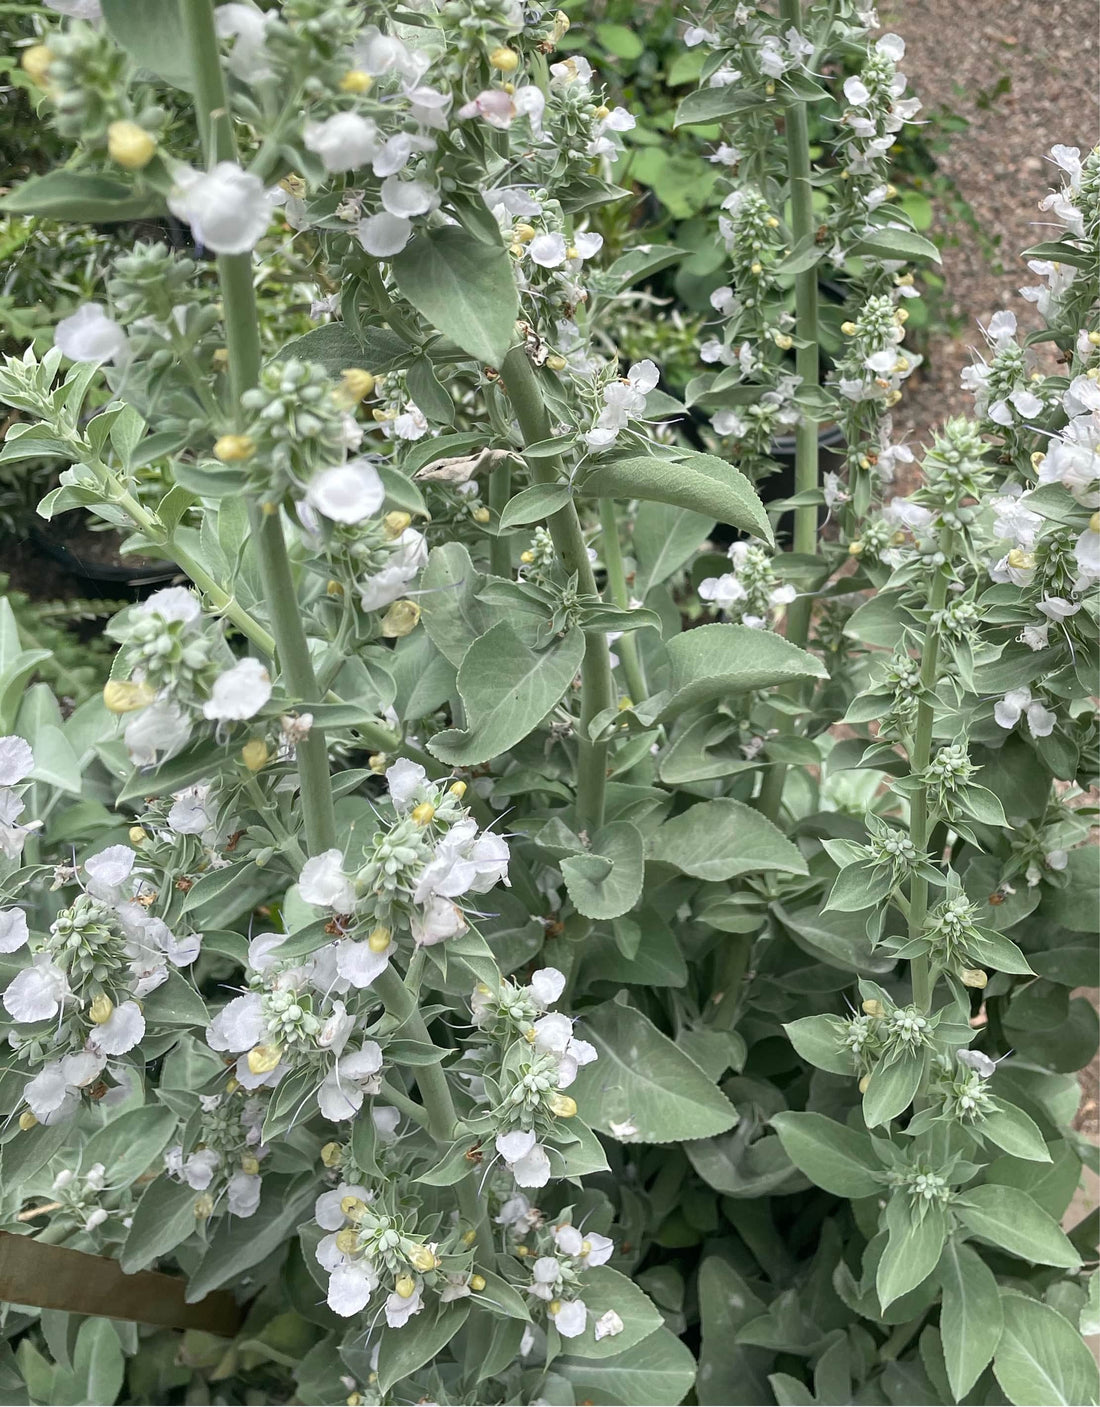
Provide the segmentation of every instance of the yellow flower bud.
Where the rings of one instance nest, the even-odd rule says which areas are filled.
[[[572,1097],[559,1093],[553,1093],[548,1100],[549,1109],[558,1117],[570,1118],[576,1115],[578,1106]]]
[[[984,989],[988,982],[988,975],[982,968],[965,968],[959,974],[962,982],[966,987],[976,989]]]
[[[755,275],[760,275],[763,271],[763,264],[759,261],[754,261],[750,267],[750,272]]]
[[[774,81],[769,81],[765,86],[765,90],[766,96],[774,96],[776,90]]]
[[[94,1025],[102,1025],[109,1020],[114,1010],[114,1005],[112,1001],[106,994],[101,992],[93,999],[88,1008],[88,1018]]]
[[[23,50],[20,60],[21,66],[31,79],[37,86],[42,87],[46,85],[48,70],[54,56],[45,44],[34,44]]]
[[[536,1038],[536,1033],[533,1027],[527,1027],[524,1032],[524,1038],[528,1044],[534,1045]]]
[[[359,403],[373,393],[375,386],[375,376],[368,371],[356,367],[342,371],[340,382],[335,394],[338,400],[349,407]]]
[[[322,1148],[320,1156],[324,1166],[328,1168],[339,1166],[342,1158],[343,1149],[339,1143],[333,1141],[325,1144]]]
[[[358,1232],[354,1229],[349,1227],[343,1229],[336,1234],[336,1247],[342,1254],[351,1256],[355,1254],[359,1246]]]
[[[859,460],[859,467],[864,470],[869,470],[871,467],[871,460],[866,456],[861,456]]]
[[[388,765],[389,760],[387,754],[383,753],[375,753],[368,756],[368,766],[371,771],[377,775],[385,771]]]
[[[842,323],[841,328],[842,333],[846,336],[854,336],[857,330],[856,324],[850,320]]]
[[[902,394],[900,390],[892,390],[884,399],[884,403],[888,408],[893,406],[901,400]]]
[[[144,829],[140,826],[135,825],[130,828],[128,834],[129,841],[132,846],[139,847],[144,844],[148,837]]]
[[[1038,469],[1045,456],[1044,451],[1038,450],[1031,454],[1030,458],[1030,462],[1033,468]]]
[[[525,1244],[520,1244],[515,1249],[516,1257],[523,1258],[527,1257],[530,1253],[529,1247]]]
[[[567,359],[558,354],[552,354],[547,357],[545,365],[552,371],[557,372],[564,370],[567,365]]]
[[[515,241],[521,244],[525,244],[531,241],[535,237],[536,229],[528,223],[524,222],[520,222],[513,227],[512,236]]]
[[[595,111],[594,115],[597,120],[605,120],[610,114],[610,109],[604,105],[600,105]]]
[[[903,287],[913,286],[916,281],[912,272],[906,272],[908,273],[895,275],[894,282],[896,286]]]
[[[1100,510],[1092,514],[1089,519],[1088,528],[1090,532],[1100,533]]]
[[[38,1123],[37,1117],[30,1110],[25,1110],[20,1115],[18,1121],[18,1126],[21,1131],[26,1132],[34,1128]]]
[[[123,714],[143,708],[152,703],[155,698],[155,691],[146,684],[119,680],[109,680],[103,690],[103,700],[108,711],[117,714]]]
[[[193,1208],[193,1213],[196,1220],[204,1221],[210,1217],[214,1210],[214,1199],[209,1193],[205,1193],[195,1201]]]
[[[416,824],[420,826],[426,826],[430,824],[434,817],[436,808],[431,802],[422,802],[413,808],[411,812],[411,817]]]
[[[219,460],[225,463],[239,462],[248,459],[255,451],[255,444],[250,436],[238,434],[226,434],[218,437],[213,447],[214,456]]]
[[[774,229],[779,227],[779,220],[774,216],[769,216],[765,222],[767,227]]]
[[[240,1082],[233,1075],[226,1083],[225,1089],[227,1093],[231,1095],[237,1092],[241,1087]]]
[[[896,187],[891,183],[886,185],[886,194],[888,199],[892,199],[896,197],[898,193]]]
[[[449,794],[460,800],[464,797],[467,791],[467,784],[460,780],[453,783],[448,789]]]
[[[273,1044],[259,1044],[249,1051],[247,1057],[247,1064],[251,1073],[255,1075],[268,1074],[278,1066],[281,1056],[281,1048]]]
[[[372,930],[367,939],[368,947],[372,953],[379,954],[387,950],[392,940],[392,934],[390,928],[383,926],[378,926]]]
[[[476,1230],[469,1229],[463,1233],[461,1238],[462,1244],[468,1247],[474,1244],[476,1240]]]
[[[407,1274],[401,1274],[395,1281],[394,1288],[397,1295],[403,1299],[410,1299],[415,1292],[416,1286],[413,1277]]]
[[[506,46],[498,46],[489,55],[489,61],[492,66],[505,73],[511,73],[517,69],[519,62],[519,56],[516,51]]]
[[[352,1392],[346,1399],[347,1407],[360,1407],[364,1400],[361,1394],[357,1392]]]
[[[487,1283],[484,1277],[476,1273],[470,1276],[468,1283],[469,1288],[475,1293],[479,1293],[485,1289]]]
[[[867,999],[862,1002],[861,1008],[864,1014],[878,1018],[882,1017],[885,1013],[885,1009],[881,1001],[874,999]]]
[[[627,711],[633,707],[633,702],[628,696],[624,696],[619,699],[617,706],[618,712],[623,712]]]
[[[855,557],[860,556],[864,550],[864,545],[862,541],[857,539],[852,541],[848,547],[848,555]]]
[[[383,520],[386,536],[390,540],[400,537],[412,523],[411,514],[404,511],[393,511],[384,515]]]
[[[573,245],[567,246],[566,254],[567,258],[575,259],[580,257],[578,249]]]
[[[898,308],[895,313],[895,321],[900,324],[904,324],[908,321],[910,314],[908,309],[904,308]]]
[[[520,559],[523,564],[528,565],[532,565],[535,559],[534,554],[531,550],[525,550],[521,555]]]
[[[350,1220],[357,1221],[366,1209],[366,1204],[361,1198],[351,1195],[341,1198],[340,1207],[342,1214]]]
[[[870,1082],[870,1074],[864,1076],[860,1079],[858,1087],[860,1094],[865,1094]]]
[[[329,579],[326,583],[326,594],[331,597],[338,598],[345,595],[345,589],[342,583],[335,579]]]
[[[562,1301],[555,1299],[549,1302],[548,1309],[551,1316],[555,1316],[561,1312],[562,1306]]]
[[[149,164],[157,149],[157,139],[135,122],[125,120],[111,122],[107,130],[109,157],[119,165],[128,170],[140,170]]]
[[[228,349],[224,347],[219,347],[214,350],[211,357],[211,361],[215,370],[224,370],[228,368],[229,360]]]
[[[259,1171],[259,1163],[257,1159],[249,1154],[241,1157],[240,1163],[241,1171],[250,1175],[256,1175]]]
[[[588,1240],[583,1240],[581,1247],[581,1254],[586,1255],[590,1253],[592,1249],[592,1243]]]
[[[241,760],[249,771],[255,773],[262,769],[266,764],[270,755],[266,742],[261,739],[252,739],[241,748]]]
[[[403,598],[392,603],[383,617],[381,624],[381,633],[384,638],[393,639],[403,638],[411,634],[419,622],[421,614],[420,606],[414,600]]]
[[[1034,554],[1025,551],[1017,547],[1010,550],[1007,556],[1008,565],[1013,568],[1021,570],[1030,570],[1035,564]]]
[[[425,1273],[435,1269],[437,1263],[435,1254],[428,1246],[422,1245],[413,1248],[408,1255],[409,1262],[418,1271]]]
[[[490,510],[485,507],[479,507],[472,512],[471,516],[474,521],[480,524],[484,524],[489,522],[491,518]]]
[[[364,71],[355,69],[351,69],[344,74],[339,83],[340,90],[346,93],[360,95],[367,94],[373,85],[373,77]]]
[[[793,344],[793,339],[790,335],[783,333],[776,333],[773,339],[776,346],[782,350],[787,350],[791,348]]]

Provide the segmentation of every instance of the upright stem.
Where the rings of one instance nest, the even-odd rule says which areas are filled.
[[[613,703],[613,684],[606,635],[588,633],[582,668],[581,712],[578,731],[578,771],[576,813],[578,829],[594,830],[603,823],[608,743],[591,741],[588,724]],[[531,444],[551,438],[552,428],[535,375],[522,345],[508,352],[501,370],[525,443]],[[576,575],[580,594],[596,596],[596,584],[576,509],[571,502],[548,518],[547,523],[556,548],[567,571]],[[537,482],[555,484],[565,472],[560,456],[538,457],[532,467]]]
[[[277,656],[290,694],[300,700],[318,702],[318,692],[278,509],[275,505],[248,502],[252,541],[256,551],[266,600],[271,617]],[[237,152],[218,47],[212,0],[179,0],[179,13],[190,50],[197,118],[207,161],[235,160]],[[257,383],[262,361],[250,255],[218,255],[217,265],[224,310],[235,423],[240,423],[242,394]],[[332,847],[337,839],[325,732],[316,726],[296,748],[307,844],[312,855]]]
[[[509,462],[506,460],[491,469],[489,481],[489,505],[499,518],[511,495],[511,470]],[[508,536],[501,535],[490,538],[490,562],[493,573],[498,576],[511,577],[511,549]]]
[[[606,566],[609,592],[615,605],[624,611],[630,607],[618,527],[618,519],[613,499],[600,499],[599,506],[604,561]],[[627,681],[632,703],[638,704],[649,695],[635,632],[623,632],[617,644]]]
[[[935,710],[931,697],[936,681],[940,649],[939,623],[932,619],[927,626],[922,649],[920,677],[921,697],[917,710],[914,741],[910,759],[911,776],[926,771],[930,760]],[[918,856],[923,856],[929,841],[928,789],[922,783],[912,795],[910,806],[910,838]],[[928,903],[928,879],[915,872],[910,881],[908,928],[910,938],[920,937],[924,927]],[[948,564],[951,555],[953,534],[946,530],[941,536],[940,550],[945,562],[936,568],[929,599],[929,611],[934,616],[943,610],[946,602],[949,580]],[[927,955],[918,955],[910,962],[914,1003],[923,1010],[930,1010],[932,994],[930,963]]]
[[[795,245],[813,238],[814,225],[807,111],[805,102],[792,101],[786,109],[786,132],[791,208],[791,227]],[[796,371],[805,390],[819,384],[818,273],[816,266],[795,275],[796,334],[800,344],[796,351]],[[795,491],[800,494],[818,488],[818,422],[803,411],[796,433]],[[811,504],[795,509],[794,552],[815,556],[817,548],[818,505]],[[812,602],[809,596],[800,596],[789,608],[787,637],[800,646],[807,642]],[[779,0],[782,25],[801,29],[801,0]]]

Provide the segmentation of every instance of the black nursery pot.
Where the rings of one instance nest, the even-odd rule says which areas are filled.
[[[43,526],[32,525],[30,535],[35,551],[48,557],[70,576],[97,586],[110,584],[115,592],[127,586],[139,597],[145,589],[165,584],[179,575],[178,567],[166,562],[129,562],[115,550],[122,539],[112,532],[92,533],[87,529],[79,529],[74,533],[64,530],[63,519]]]

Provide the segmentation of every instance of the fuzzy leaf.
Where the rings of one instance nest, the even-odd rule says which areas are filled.
[[[502,245],[488,245],[455,225],[420,232],[392,261],[393,275],[402,294],[437,329],[471,356],[491,366],[499,367],[515,337],[515,322],[518,315],[518,297],[510,261]]]

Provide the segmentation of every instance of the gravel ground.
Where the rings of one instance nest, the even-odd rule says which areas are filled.
[[[932,336],[927,369],[911,380],[894,422],[918,443],[927,441],[930,429],[947,416],[968,411],[971,399],[959,387],[959,371],[971,361],[970,348],[984,345],[978,327],[1000,308],[1012,308],[1026,331],[1040,324],[1033,307],[1017,294],[1020,284],[1034,282],[1019,251],[1055,234],[1037,203],[1052,186],[1060,185],[1060,173],[1044,156],[1055,143],[1078,146],[1085,153],[1100,139],[1100,12],[1091,0],[879,0],[882,23],[905,37],[907,51],[903,67],[928,116],[943,109],[969,122],[938,158],[940,171],[951,179],[976,218],[976,230],[954,211],[938,211],[939,230],[946,235],[944,261],[946,314],[956,326]]]

